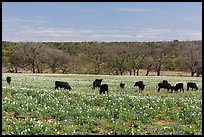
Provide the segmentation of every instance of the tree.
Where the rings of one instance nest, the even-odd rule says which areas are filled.
[[[183,69],[186,69],[190,71],[192,78],[196,72],[197,73],[199,74],[202,73],[202,42],[201,44],[199,43],[194,42],[194,43],[192,42],[188,42],[190,43],[186,43],[186,45],[183,45],[182,48],[181,53],[179,57]]]
[[[25,54],[24,58],[25,60],[25,64],[26,62],[28,66],[30,65],[32,69],[32,72],[35,73],[36,73],[36,68],[37,70],[37,72],[40,73],[40,68],[41,60],[39,59],[43,58],[40,56],[42,56],[44,51],[44,47],[42,43],[38,42],[23,42],[25,43],[20,43],[23,49],[23,54]]]
[[[153,56],[155,69],[157,73],[157,76],[160,76],[160,72],[162,69],[162,65],[164,65],[167,60],[172,54],[171,46],[168,46],[170,45],[166,42],[158,42],[160,43],[156,43],[153,48],[154,48],[154,51]]]
[[[75,66],[74,68],[75,64],[72,56],[65,52],[63,52],[60,57],[59,65],[59,69],[63,72],[61,73],[66,73],[71,71],[71,70],[75,68]]]
[[[47,65],[51,68],[52,72],[53,73],[54,73],[58,70],[62,70],[62,73],[64,73],[68,71],[69,70],[68,68],[69,66],[70,68],[69,63],[71,60],[71,59],[70,55],[62,50],[57,49],[52,47],[47,47],[45,50],[44,55],[45,53],[44,59]]]
[[[108,60],[108,66],[112,68],[113,72],[114,70],[117,75],[120,73],[120,75],[123,75],[125,71],[129,70],[130,66],[130,61],[129,63],[128,56],[129,56],[127,50],[128,49],[124,46],[120,45],[120,46],[115,45],[111,47],[109,47],[109,49],[107,51],[109,55]],[[117,48],[113,47],[115,46],[119,47]]]
[[[94,68],[94,74],[100,74],[106,58],[104,52],[104,46],[97,42],[91,43],[94,44],[90,46],[87,51],[87,55],[85,59],[89,62],[91,62],[93,64]]]
[[[132,64],[131,66],[132,66],[133,71],[133,75],[136,75],[137,73],[137,77],[139,75],[139,71],[142,67],[143,69],[143,67],[145,63],[145,59],[150,52],[150,50],[148,46],[149,45],[139,43],[135,45],[130,45],[128,52],[129,54],[129,58]]]
[[[11,55],[11,56],[9,60],[13,67],[14,67],[16,74],[18,72],[18,68],[26,68],[27,64],[26,63],[26,54],[25,56],[24,51],[22,47],[20,47],[16,49]]]
[[[151,55],[148,55],[145,60],[144,62],[145,62],[143,66],[146,70],[146,76],[148,76],[150,71],[154,70],[154,61]]]
[[[10,72],[13,72],[13,67],[14,69],[16,68],[14,64],[11,62],[11,58],[13,53],[17,48],[18,50],[19,45],[15,43],[2,41],[2,65],[7,68],[8,68],[9,73]]]

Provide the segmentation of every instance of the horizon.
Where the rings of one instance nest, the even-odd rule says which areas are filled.
[[[170,41],[178,40],[181,41],[202,41],[202,2],[20,2],[2,2],[2,41],[25,42],[33,41],[34,42],[147,42]]]

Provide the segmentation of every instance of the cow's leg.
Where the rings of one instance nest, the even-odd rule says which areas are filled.
[[[160,86],[158,89],[158,92],[160,92]]]
[[[171,90],[171,93],[173,93],[173,87]]]

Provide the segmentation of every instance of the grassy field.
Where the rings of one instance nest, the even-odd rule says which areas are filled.
[[[13,73],[2,73],[2,135],[21,135],[23,134],[36,135],[107,135],[117,134],[118,135],[143,135],[147,134],[156,135],[179,135],[202,134],[202,77],[196,77],[154,76],[120,76],[104,75],[50,74],[25,74],[21,73],[17,74]],[[169,81],[170,84],[174,85],[179,82],[183,82],[185,90],[184,92],[170,93],[163,89],[159,92],[157,92],[157,84],[165,79]],[[97,78],[101,78],[103,79],[102,83],[109,85],[109,94],[100,95],[98,89],[92,89],[92,82]],[[59,80],[69,82],[73,90],[69,91],[64,89],[56,90],[54,88],[54,81]],[[186,91],[186,82],[197,82],[199,90],[195,91]],[[139,93],[138,88],[133,86],[135,82],[142,80],[146,86],[143,93]],[[7,76],[11,76],[12,79],[10,87],[5,81]],[[124,89],[120,89],[119,85],[121,81],[126,84]]]

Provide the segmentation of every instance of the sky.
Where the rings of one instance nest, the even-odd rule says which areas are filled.
[[[153,41],[161,41],[184,40],[202,40],[202,2],[2,2],[2,40],[5,41],[47,41],[54,41],[61,42],[65,41],[70,42],[93,41],[113,42],[118,41],[116,42]]]

